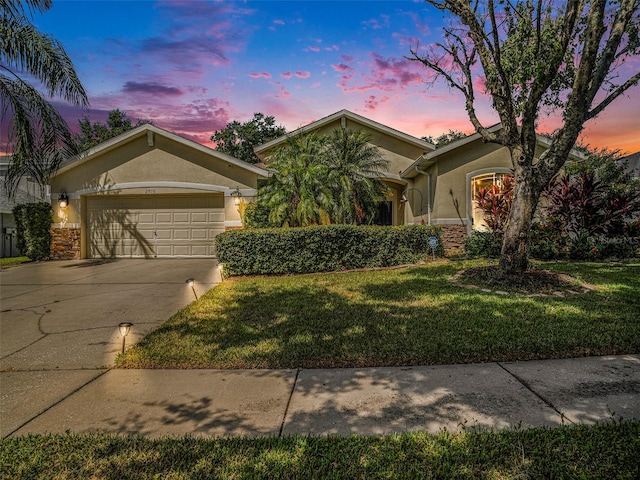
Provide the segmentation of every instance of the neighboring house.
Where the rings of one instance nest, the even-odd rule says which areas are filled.
[[[635,177],[640,177],[640,151],[635,153],[627,156],[621,159],[624,165],[625,170],[630,174]]]
[[[91,149],[83,154],[64,163],[51,181],[51,198],[54,214],[52,258],[146,257],[211,257],[215,255],[213,240],[217,234],[229,229],[242,227],[241,214],[242,204],[255,198],[259,182],[270,175],[265,170],[151,125],[142,125]],[[392,192],[380,205],[377,223],[382,225],[437,224],[443,227],[445,248],[459,247],[465,234],[480,226],[481,218],[472,201],[474,189],[502,181],[501,176],[510,173],[511,161],[507,148],[484,142],[477,133],[437,149],[430,143],[348,111],[342,110],[256,148],[257,156],[268,164],[268,157],[274,149],[286,143],[288,136],[313,131],[325,135],[337,128],[366,131],[389,163],[388,170],[380,175]],[[58,200],[62,196],[68,196],[69,206],[61,209]],[[547,139],[538,137],[540,153],[548,146]]]
[[[13,213],[13,209],[17,204],[45,201],[40,196],[40,190],[39,186],[28,178],[24,178],[20,182],[13,198],[9,199],[5,186],[5,179],[11,157],[0,157],[0,232],[1,236],[0,241],[0,258],[9,257],[14,257],[19,255],[16,245],[16,225]]]
[[[213,241],[218,233],[242,226],[240,210],[244,201],[256,197],[258,179],[267,176],[267,171],[154,126],[145,124],[117,136],[63,163],[51,180],[51,201],[54,212],[52,258],[144,257],[211,257],[215,255]],[[68,198],[68,206],[61,208],[60,197]]]

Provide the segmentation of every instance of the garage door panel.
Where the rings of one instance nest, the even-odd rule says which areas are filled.
[[[173,239],[176,240],[189,240],[190,238],[190,230],[181,228],[179,229],[174,229],[173,232]]]
[[[191,231],[191,239],[198,240],[204,240],[208,239],[208,229],[200,228],[193,228]]]
[[[206,212],[192,212],[190,215],[190,219],[191,223],[206,223],[208,218],[208,216]]]
[[[155,215],[155,223],[168,223],[168,224],[172,223],[172,220],[173,216],[171,212],[157,212]]]
[[[189,212],[177,212],[173,213],[173,222],[176,223],[189,223],[189,216],[190,218]]]
[[[191,251],[191,255],[194,256],[206,256],[210,255],[209,251],[209,247],[205,245],[193,245]]]
[[[223,195],[161,196],[148,196],[96,196],[87,198],[87,254],[88,258],[99,257],[128,257],[215,256],[213,238],[224,231]]]

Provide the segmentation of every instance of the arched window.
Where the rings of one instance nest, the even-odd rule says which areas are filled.
[[[472,177],[470,182],[471,204],[471,210],[472,228],[475,230],[487,231],[487,227],[484,220],[484,216],[482,210],[478,208],[476,203],[474,200],[478,191],[481,189],[485,189],[489,190],[495,186],[501,187],[504,178],[512,175],[508,173],[491,172]]]

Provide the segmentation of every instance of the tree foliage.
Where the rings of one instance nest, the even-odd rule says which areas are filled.
[[[289,138],[286,145],[277,149],[269,158],[267,168],[271,173],[271,177],[260,190],[260,202],[264,202],[270,210],[269,219],[272,223],[292,227],[324,224],[329,223],[329,213],[333,201],[331,189],[326,181],[329,171],[329,166],[325,161],[324,153],[328,138],[312,133],[307,135],[296,135]]]
[[[542,192],[566,162],[585,123],[599,114],[616,99],[640,80],[640,72],[624,68],[625,60],[638,55],[640,49],[639,26],[639,0],[519,0],[497,3],[492,0],[427,0],[437,8],[451,13],[455,23],[445,28],[443,39],[425,51],[417,47],[411,50],[411,59],[422,63],[435,74],[434,81],[441,79],[464,96],[466,110],[472,124],[483,140],[505,146],[510,153],[515,177],[514,199],[501,253],[500,266],[508,272],[522,271],[528,267],[528,233]],[[550,140],[548,149],[536,159],[537,136],[536,128],[542,115],[557,112],[563,123]],[[476,112],[477,94],[488,94],[501,122],[502,130],[491,130],[481,122]]]
[[[211,138],[216,144],[216,149],[232,156],[250,163],[257,163],[261,161],[255,154],[253,149],[258,146],[286,134],[286,128],[275,125],[275,118],[272,116],[266,116],[262,113],[254,113],[253,119],[243,123],[237,121],[229,122],[224,129],[215,131]]]
[[[500,184],[494,184],[488,188],[482,187],[478,188],[473,200],[477,206],[483,213],[483,218],[489,230],[493,232],[503,232],[507,224],[513,198],[513,191],[514,183],[512,175],[503,175]]]
[[[600,235],[619,236],[624,235],[626,225],[640,210],[640,179],[634,178],[622,167],[618,153],[602,150],[593,153],[583,161],[567,163],[564,174],[552,180],[544,193],[545,203],[543,210],[546,222],[574,242],[581,236],[591,237]]]
[[[21,178],[28,175],[46,179],[56,169],[64,155],[75,152],[71,133],[65,121],[48,100],[57,97],[76,106],[88,107],[87,96],[73,65],[60,42],[51,36],[41,33],[30,22],[29,18],[33,12],[44,12],[52,6],[51,0],[29,0],[22,2],[15,0],[1,0],[0,6],[0,113],[2,120],[9,119],[9,148],[12,158],[6,179],[9,196],[13,196]],[[34,171],[45,165],[49,171],[33,175]],[[41,93],[33,84],[29,83],[32,78],[47,94]]]
[[[422,139],[434,145],[436,148],[440,148],[453,142],[467,137],[466,133],[459,131],[450,129],[447,133],[444,133],[436,137],[428,136],[422,137]]]
[[[132,122],[127,116],[127,113],[116,109],[109,112],[105,124],[99,122],[91,123],[87,116],[79,121],[80,133],[75,136],[75,141],[79,151],[84,151],[120,134],[144,124],[152,124],[153,122],[149,120],[138,120],[134,126]]]
[[[291,136],[286,146],[280,147],[267,160],[267,168],[272,174],[266,185],[260,189],[260,199],[270,210],[269,220],[274,224],[294,227],[334,223],[349,224],[364,224],[372,222],[377,210],[377,205],[389,189],[378,177],[388,164],[377,148],[369,143],[369,136],[366,132],[337,129],[328,136],[320,136],[315,133]]]
[[[331,217],[332,223],[350,224],[371,224],[377,212],[379,201],[384,198],[389,189],[378,177],[382,171],[386,170],[388,163],[381,154],[377,147],[369,143],[370,135],[363,131],[356,131],[340,128],[333,131],[330,137],[325,155],[329,165],[328,182],[332,190],[333,204],[331,211]]]

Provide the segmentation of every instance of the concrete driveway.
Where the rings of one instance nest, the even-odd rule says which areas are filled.
[[[0,270],[0,433],[3,437],[106,371],[122,348],[122,339],[117,329],[119,322],[130,321],[135,325],[126,340],[129,346],[163,323],[174,313],[195,299],[194,291],[184,282],[193,277],[195,293],[200,296],[221,280],[217,262],[210,259],[154,259],[156,260],[68,261],[33,263]]]

